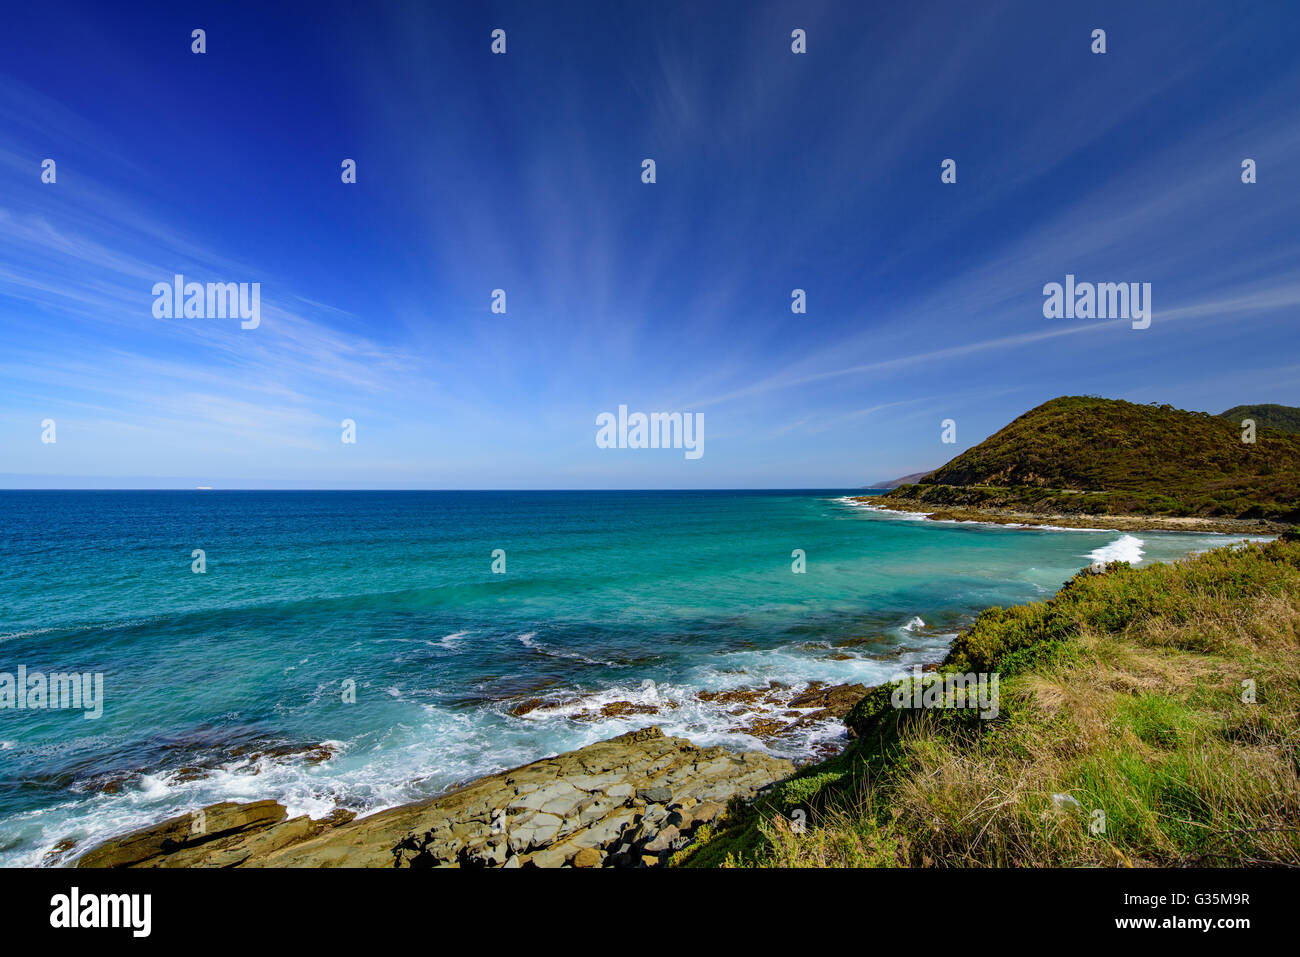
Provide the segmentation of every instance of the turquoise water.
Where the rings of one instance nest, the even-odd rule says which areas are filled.
[[[701,699],[698,692],[783,684],[797,691],[810,681],[878,683],[940,656],[952,635],[982,607],[1044,597],[1092,559],[1166,560],[1225,542],[1223,536],[1021,529],[925,521],[855,507],[844,490],[786,492],[0,492],[0,671],[103,672],[105,710],[97,721],[71,710],[0,710],[0,864],[62,863],[96,840],[211,801],[274,798],[315,817],[341,805],[364,813],[431,795],[465,780],[652,723],[695,740],[808,758],[842,742],[843,727],[833,721],[771,738],[752,737],[736,704]],[[793,721],[780,690],[758,715]],[[206,574],[191,571],[193,549],[206,550]],[[505,550],[506,574],[492,574],[493,550]],[[806,574],[792,573],[793,549],[806,552]],[[71,853],[46,854],[64,838],[79,842]],[[356,703],[343,701],[348,680],[356,682]]]

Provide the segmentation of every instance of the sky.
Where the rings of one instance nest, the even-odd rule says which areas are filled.
[[[1300,4],[1277,2],[845,2],[197,3],[68,4],[55,1],[8,8],[0,61],[0,488],[833,488],[862,486],[939,465],[1056,395],[1089,394],[1217,412],[1242,403],[1300,403]],[[1080,281],[1151,283],[1152,323],[1044,317],[1044,286],[1070,274]],[[260,324],[246,330],[236,318],[156,317],[154,287],[180,273],[189,281],[260,283]],[[618,409],[703,415],[703,452],[598,447],[596,419]],[[205,30],[206,53],[192,53],[192,30]],[[806,313],[792,312],[792,290],[805,290]],[[1245,158],[1256,161],[1256,183],[1241,182]],[[943,160],[956,160],[956,182],[941,181]],[[792,52],[792,30],[805,31],[806,53]],[[1106,53],[1092,53],[1094,29],[1105,30]],[[343,160],[356,161],[356,183],[343,183]],[[491,52],[495,29],[505,30],[506,53]],[[494,289],[505,290],[505,314],[492,311]],[[43,160],[55,160],[55,182],[43,182]],[[957,442],[940,441],[950,418]]]

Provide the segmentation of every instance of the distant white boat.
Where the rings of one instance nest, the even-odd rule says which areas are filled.
[[[212,490],[212,486],[196,486],[196,490]]]

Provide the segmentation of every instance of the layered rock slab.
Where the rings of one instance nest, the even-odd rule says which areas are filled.
[[[214,805],[202,812],[209,821],[225,822],[221,830],[190,834],[191,814],[108,841],[82,856],[77,866],[161,866],[226,867],[655,866],[688,840],[694,828],[719,816],[733,797],[747,799],[795,770],[790,762],[756,752],[736,753],[720,747],[700,747],[651,727],[487,777],[440,797],[349,821],[345,811],[322,821],[287,817],[284,807],[274,802]]]

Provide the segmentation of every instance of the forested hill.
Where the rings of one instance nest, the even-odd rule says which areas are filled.
[[[1244,442],[1236,408],[1221,416],[1181,410],[1168,405],[1146,405],[1088,396],[1056,397],[1029,411],[917,483],[901,487],[888,495],[942,505],[998,505],[1080,512],[1294,519],[1300,504],[1300,435],[1272,428],[1260,417],[1254,443]],[[1288,407],[1254,406],[1241,408],[1263,409]]]
[[[1274,428],[1288,432],[1300,434],[1300,408],[1274,404],[1260,404],[1256,405],[1240,405],[1221,413],[1221,417],[1239,427],[1242,421],[1248,419],[1253,420],[1258,428]]]

